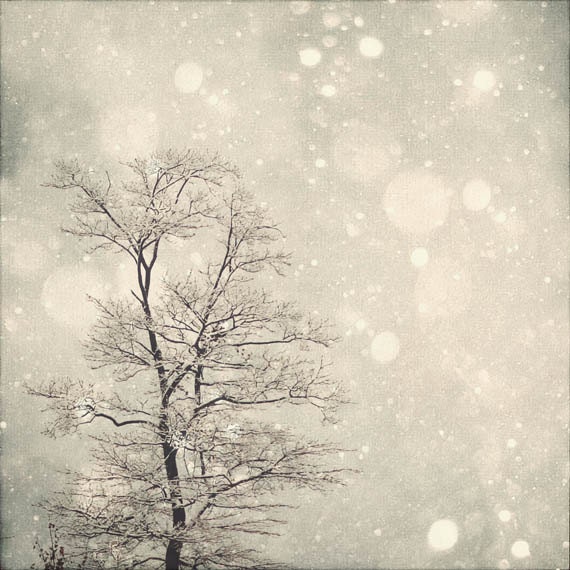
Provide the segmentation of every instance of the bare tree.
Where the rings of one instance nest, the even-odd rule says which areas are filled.
[[[91,241],[91,250],[118,252],[129,258],[134,272],[130,298],[108,300],[92,299],[99,311],[99,318],[85,346],[86,358],[95,368],[111,367],[114,386],[111,394],[83,380],[61,379],[28,388],[34,394],[45,398],[54,416],[46,432],[57,437],[92,423],[88,436],[94,438],[92,470],[73,475],[73,485],[44,503],[63,533],[75,541],[77,555],[87,554],[93,568],[224,568],[271,567],[238,537],[244,534],[270,535],[277,532],[277,511],[287,505],[277,499],[277,492],[287,488],[321,490],[342,482],[342,471],[330,459],[336,446],[302,437],[271,422],[268,406],[312,404],[327,419],[341,401],[338,383],[328,375],[324,353],[332,340],[324,324],[306,316],[291,303],[276,301],[258,285],[259,274],[270,269],[280,275],[288,262],[280,230],[244,189],[239,170],[216,155],[168,151],[126,164],[127,180],[116,186],[107,172],[99,176],[74,161],[56,163],[57,170],[48,186],[74,193],[73,224],[64,231]],[[153,272],[165,241],[196,240],[207,247],[209,260],[202,268],[156,282]]]
[[[49,543],[47,547],[43,547],[37,536],[34,546],[34,550],[36,550],[41,562],[42,568],[40,569],[35,563],[32,567],[32,570],[64,570],[65,566],[65,552],[64,547],[59,544],[59,538],[57,529],[53,523],[49,523],[48,527],[49,535]]]

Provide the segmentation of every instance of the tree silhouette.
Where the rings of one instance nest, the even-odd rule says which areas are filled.
[[[320,490],[342,482],[342,470],[330,460],[336,446],[304,437],[271,422],[270,406],[311,404],[328,419],[342,400],[338,383],[328,375],[324,353],[332,340],[325,324],[305,315],[289,302],[275,300],[259,284],[260,274],[270,270],[281,276],[288,260],[280,230],[244,189],[241,175],[235,167],[214,154],[169,151],[127,163],[125,181],[116,186],[107,172],[100,176],[75,161],[56,163],[56,172],[48,186],[73,193],[73,223],[65,232],[91,241],[91,250],[117,252],[128,258],[133,269],[133,286],[127,299],[92,299],[100,315],[85,345],[85,356],[94,368],[111,367],[114,384],[110,393],[87,381],[65,378],[29,387],[30,392],[46,399],[53,416],[46,432],[56,438],[92,423],[89,435],[94,441],[91,471],[73,474],[71,485],[43,504],[75,547],[65,557],[88,555],[86,567],[193,569],[271,567],[252,546],[244,546],[240,534],[276,534],[279,509],[288,505],[276,496],[284,488]],[[208,253],[206,263],[182,276],[175,270],[156,284],[156,265],[165,242],[180,242],[192,239]]]
[[[53,523],[48,523],[49,539],[49,545],[43,548],[37,536],[34,545],[34,550],[36,550],[41,562],[41,568],[35,565],[32,566],[32,570],[64,570],[65,566],[65,548],[59,544],[59,537],[57,529]]]

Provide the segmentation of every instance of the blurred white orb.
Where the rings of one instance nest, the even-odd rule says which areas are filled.
[[[336,93],[336,87],[333,85],[328,84],[321,87],[321,94],[326,97],[331,97],[335,95]]]
[[[472,281],[468,269],[458,260],[450,258],[440,258],[431,262],[419,273],[415,288],[415,302],[422,316],[431,318],[448,317],[462,313],[468,308],[472,295]]]
[[[137,105],[133,107],[125,106],[111,107],[101,114],[99,120],[99,142],[103,150],[114,156],[125,157],[147,152],[156,147],[159,133],[159,126],[154,113],[148,108]]]
[[[310,10],[311,6],[309,1],[293,1],[289,4],[291,12],[295,15],[302,15],[306,13]]]
[[[523,540],[519,540],[514,542],[511,548],[511,554],[516,558],[520,559],[525,558],[530,556],[529,543]]]
[[[318,49],[314,48],[306,48],[299,51],[299,56],[301,63],[305,66],[309,67],[313,67],[319,64],[322,58],[321,53]]]
[[[492,90],[496,83],[496,79],[493,73],[489,70],[481,69],[475,73],[472,83],[475,88],[479,90],[484,92],[488,92]]]
[[[400,343],[398,337],[393,332],[385,331],[373,338],[371,345],[370,353],[373,358],[378,361],[384,363],[392,361],[398,356],[400,348]]]
[[[378,184],[384,182],[398,162],[400,158],[402,150],[382,125],[369,125],[356,121],[346,129],[340,132],[334,143],[333,153],[335,168],[355,183],[354,187],[373,182]]]
[[[505,522],[505,523],[510,521],[512,517],[512,513],[510,511],[506,510],[501,510],[498,514],[498,518],[499,518],[501,522]]]
[[[456,524],[454,521],[447,519],[440,519],[432,524],[429,530],[427,540],[431,549],[438,551],[443,551],[451,549],[456,543],[458,539],[458,529]]]
[[[338,26],[342,22],[342,18],[338,13],[334,12],[325,12],[322,17],[323,23],[325,27],[330,28],[334,28]]]
[[[398,174],[389,184],[384,195],[383,203],[385,212],[392,223],[402,230],[416,234],[426,234],[434,229],[443,225],[449,212],[450,195],[442,180],[426,170],[417,170]]]
[[[429,260],[429,255],[426,249],[422,247],[418,248],[415,248],[412,252],[410,256],[411,261],[413,266],[417,268],[421,268],[427,264]]]
[[[198,64],[190,62],[185,62],[178,67],[176,71],[174,80],[176,88],[183,93],[195,93],[200,87],[203,80],[203,70]]]
[[[345,226],[346,232],[350,238],[358,237],[360,234],[361,236],[362,231],[357,225],[349,222]]]
[[[483,180],[477,178],[466,183],[463,189],[463,203],[466,208],[471,211],[480,211],[484,209],[489,205],[491,198],[491,187]]]
[[[50,317],[60,325],[77,329],[83,329],[91,325],[95,320],[98,314],[95,305],[88,300],[88,295],[97,298],[106,297],[107,291],[104,282],[110,287],[110,283],[106,281],[104,275],[93,269],[74,266],[76,267],[61,267],[51,274],[44,283],[41,295],[41,302],[46,313]]]
[[[469,2],[464,0],[447,0],[436,4],[438,8],[446,18],[450,18],[452,21],[465,23],[470,22],[477,22],[489,18],[497,8],[497,4],[491,0],[478,0]]]
[[[3,232],[4,243],[5,267],[10,272],[24,276],[33,275],[37,274],[48,263],[49,259],[48,253],[42,244],[37,242],[14,236],[7,236],[8,232]]]
[[[374,37],[366,36],[361,39],[359,43],[359,48],[360,52],[364,57],[373,58],[377,58],[382,54],[384,50],[384,46],[381,41]]]

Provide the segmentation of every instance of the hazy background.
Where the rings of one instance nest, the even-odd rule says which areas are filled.
[[[45,536],[48,520],[32,504],[58,486],[57,468],[82,465],[88,458],[79,439],[52,441],[43,436],[40,403],[23,394],[22,385],[54,374],[96,378],[81,360],[80,342],[94,316],[85,296],[122,293],[129,279],[119,257],[89,257],[57,228],[68,219],[66,195],[39,187],[49,177],[53,158],[75,156],[93,166],[114,164],[157,148],[196,146],[218,150],[241,165],[250,188],[282,224],[295,258],[289,275],[277,288],[334,321],[343,340],[334,350],[335,372],[344,379],[353,400],[334,435],[344,445],[358,450],[341,460],[363,472],[330,496],[302,496],[282,539],[268,541],[266,551],[275,558],[303,568],[568,568],[568,4],[562,1],[398,2],[16,2],[2,2],[2,408],[1,412],[3,568],[29,569],[35,533]],[[200,261],[194,252],[169,251],[170,259],[187,268]]]

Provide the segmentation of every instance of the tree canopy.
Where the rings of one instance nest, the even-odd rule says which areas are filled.
[[[287,300],[280,300],[260,286],[259,275],[269,270],[282,277],[289,260],[281,231],[246,190],[238,168],[215,154],[168,151],[125,164],[125,178],[117,185],[107,172],[99,174],[75,161],[60,161],[48,186],[71,193],[72,224],[63,230],[88,242],[90,250],[121,254],[130,260],[133,288],[125,298],[93,299],[100,315],[85,343],[85,358],[93,368],[110,368],[113,386],[110,390],[82,379],[60,378],[29,387],[30,392],[45,398],[52,413],[46,432],[55,438],[94,425],[86,431],[93,442],[93,462],[86,471],[70,474],[70,485],[43,504],[74,546],[65,557],[80,556],[87,568],[239,568],[272,566],[252,547],[243,545],[240,534],[275,534],[282,520],[277,513],[288,504],[278,497],[285,488],[319,490],[342,483],[344,470],[329,459],[338,450],[335,445],[307,437],[272,422],[271,406],[308,405],[330,420],[343,398],[338,380],[330,376],[325,352],[334,339],[327,325]],[[200,243],[207,252],[205,264],[183,274],[175,269],[159,280],[155,269],[164,244],[180,240]]]

